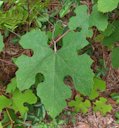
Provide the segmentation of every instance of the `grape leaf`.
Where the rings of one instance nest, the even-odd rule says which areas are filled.
[[[99,111],[99,112],[103,113],[101,114],[105,116],[108,111],[109,113],[112,109],[112,106],[111,105],[107,105],[106,103],[107,101],[108,100],[102,97],[99,97],[101,98],[94,103],[95,104],[94,109],[95,112]]]
[[[112,64],[114,68],[119,68],[119,47],[117,47],[113,49],[111,55]]]
[[[119,0],[98,0],[98,10],[104,13],[109,12],[110,12],[116,8],[118,6]]]
[[[54,117],[58,115],[66,105],[65,99],[69,98],[71,94],[71,91],[69,87],[64,84],[64,79],[66,75],[71,76],[74,82],[74,84],[77,90],[81,92],[82,94],[89,95],[92,90],[93,86],[93,79],[94,75],[90,67],[92,63],[92,61],[89,56],[85,54],[78,56],[77,51],[77,50],[83,48],[86,44],[87,46],[87,42],[82,43],[83,37],[80,32],[71,32],[67,34],[63,40],[63,47],[55,53],[47,44],[48,39],[44,32],[42,32],[38,30],[34,30],[21,37],[20,45],[21,44],[25,49],[32,49],[34,53],[34,55],[30,58],[26,56],[22,55],[24,56],[19,57],[16,63],[19,68],[20,69],[16,72],[17,82],[17,86],[20,90],[24,90],[30,88],[30,86],[34,84],[35,82],[35,77],[37,73],[40,73],[44,75],[44,82],[43,82],[38,85],[37,92],[38,95],[41,99],[46,108],[46,109],[51,116]]]
[[[4,96],[0,96],[0,111],[1,113],[2,109],[6,108],[5,107],[10,105],[11,103],[11,101],[7,98]]]
[[[81,28],[81,32],[83,36],[87,37],[91,37],[92,36],[92,32],[93,31],[89,30],[89,14],[87,13],[88,9],[86,5],[82,5],[78,6],[75,10],[76,16],[70,18],[68,26],[69,26],[70,30],[75,30],[77,28]]]
[[[0,33],[0,52],[2,50],[4,46],[3,39],[2,35]]]
[[[82,97],[75,96],[77,97],[74,98],[76,99],[71,101],[67,104],[71,107],[74,107],[74,110],[77,112],[81,111],[81,112],[85,113],[84,114],[88,112],[88,110],[91,106],[91,104],[89,100],[85,100],[84,102]]]
[[[106,15],[102,13],[97,10],[97,5],[95,5],[94,7],[93,5],[93,10],[90,16],[89,20],[90,26],[95,26],[99,29],[97,30],[103,31],[107,28],[108,24],[108,19],[107,15]]]
[[[13,78],[9,84],[7,86],[6,92],[9,93],[13,93],[16,89],[17,85],[16,78]]]

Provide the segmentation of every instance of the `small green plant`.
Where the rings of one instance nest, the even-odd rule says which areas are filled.
[[[89,99],[92,100],[98,97],[100,92],[105,91],[106,87],[106,85],[105,81],[102,80],[98,78],[94,78],[94,87],[91,94],[90,93]]]
[[[68,104],[69,107],[73,107],[76,113],[79,112],[83,112],[81,113],[86,114],[88,111],[90,107],[91,109],[91,106],[96,113],[98,111],[101,112],[104,116],[108,113],[106,112],[111,112],[112,108],[112,106],[111,105],[107,105],[107,103],[105,102],[107,102],[106,98],[100,97],[100,95],[99,95],[101,91],[105,91],[106,87],[106,83],[102,80],[98,78],[94,78],[94,87],[92,93],[90,94],[89,99],[84,99],[84,98],[80,96],[76,96],[75,99],[75,100],[70,101]],[[96,98],[100,98],[96,100],[95,100]]]
[[[91,106],[91,104],[89,100],[85,100],[84,102],[82,97],[80,97],[76,96],[75,99],[76,100],[71,101],[68,103],[69,107],[74,107],[75,112],[82,112],[84,114],[88,112],[88,110]]]
[[[111,112],[112,108],[112,107],[113,106],[109,105],[106,104],[107,100],[106,98],[100,97],[98,101],[97,99],[94,103],[94,108],[92,109],[96,112],[98,112],[98,111],[102,113],[103,116],[104,114],[104,116],[108,113],[106,112]]]
[[[70,101],[68,104],[69,107],[73,107],[76,113],[81,112],[81,113],[86,114],[88,111],[90,107],[91,109],[91,105],[92,103],[92,107],[94,111],[95,112],[99,112],[104,116],[109,112],[111,112],[112,108],[112,107],[109,103],[109,105],[105,102],[107,102],[106,98],[100,97],[99,100],[93,101],[87,100],[89,99],[85,100],[84,99],[84,98],[76,96],[75,100]]]

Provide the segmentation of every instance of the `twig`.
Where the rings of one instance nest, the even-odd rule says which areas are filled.
[[[6,109],[7,114],[10,120],[11,126],[13,127],[14,122],[11,117],[9,111]]]
[[[20,38],[21,36],[18,34],[9,29],[8,30],[15,35]]]
[[[56,43],[60,41],[64,36],[70,32],[69,28],[67,31],[60,36],[55,40],[54,39],[50,42],[49,46],[52,47],[54,45],[54,41]]]
[[[7,122],[4,126],[3,124],[3,128],[7,128],[5,127],[9,125],[10,123],[11,125],[11,122]]]

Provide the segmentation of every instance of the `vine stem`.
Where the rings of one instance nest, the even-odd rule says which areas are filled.
[[[19,38],[22,37],[20,35],[16,33],[9,29],[8,30]]]
[[[55,30],[55,26],[53,29],[52,35],[52,39],[54,47],[54,50],[56,53],[57,49],[56,43],[54,37]]]
[[[10,120],[11,126],[13,127],[14,122],[11,117],[9,111],[6,109],[7,114]]]
[[[56,39],[52,39],[52,40],[49,45],[51,48],[54,44],[55,42],[55,47],[57,42],[58,42],[66,35],[70,32],[69,28],[67,31],[60,36],[55,40]]]
[[[4,126],[3,124],[3,128],[7,128],[5,127],[9,125],[10,123],[11,125],[11,122],[7,122]]]
[[[57,49],[56,42],[57,41],[53,40],[54,44],[54,50],[56,53]]]

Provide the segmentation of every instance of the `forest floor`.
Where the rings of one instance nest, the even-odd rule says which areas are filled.
[[[100,67],[98,60],[103,57],[103,58],[105,61],[106,67],[108,67],[108,70],[105,75],[102,76],[102,80],[103,79],[106,81],[107,87],[106,91],[100,94],[102,95],[102,96],[107,98],[108,103],[112,105],[113,109],[111,113],[108,113],[105,117],[103,116],[99,113],[94,113],[92,109],[85,115],[83,115],[80,113],[76,114],[78,115],[74,117],[76,122],[75,125],[70,122],[70,119],[73,117],[66,117],[64,118],[69,118],[69,121],[67,125],[66,126],[64,125],[60,127],[65,128],[119,128],[119,124],[116,123],[115,114],[115,112],[119,111],[119,107],[116,103],[110,96],[111,93],[114,92],[119,92],[119,70],[116,70],[112,68],[110,61],[110,57],[108,52],[100,43],[96,43],[92,46],[94,51],[93,52],[92,58],[94,61],[92,67],[95,73],[97,69],[97,67]],[[11,34],[8,38],[4,39],[5,46],[4,51],[1,52],[0,57],[0,81],[1,79],[0,88],[0,94],[4,94],[7,85],[14,76],[17,69],[16,64],[15,66],[12,62],[12,58],[14,57],[17,57],[24,53],[25,54],[29,55],[27,56],[31,56],[31,55],[30,51],[22,49],[18,44],[13,44],[11,41],[12,37],[13,39],[14,34]]]
[[[94,62],[92,66],[93,71],[98,74],[99,73],[102,71],[102,74],[99,74],[104,81],[105,81],[107,86],[106,91],[102,92],[101,95],[106,98],[108,103],[112,105],[113,109],[112,110],[110,114],[109,112],[106,116],[102,116],[99,112],[96,113],[95,114],[91,108],[88,113],[85,115],[79,113],[74,117],[75,123],[73,124],[71,120],[72,120],[72,117],[69,116],[69,117],[64,117],[64,121],[67,118],[69,119],[69,121],[66,125],[60,126],[63,128],[119,128],[119,124],[116,122],[115,113],[115,112],[119,111],[119,105],[111,98],[110,94],[114,92],[119,92],[119,70],[116,70],[112,68],[110,58],[110,54],[108,50],[98,42],[97,42],[92,45],[93,52],[92,55],[92,60],[93,58]],[[12,44],[12,39],[16,36],[15,33],[11,33],[8,37],[4,39],[4,43],[5,45],[4,49],[0,54],[0,95],[7,93],[5,92],[6,88],[11,79],[15,76],[15,71],[16,73],[17,69],[16,65],[12,62],[12,58],[17,57],[18,57],[22,54],[26,54],[26,55],[30,56],[33,54],[29,51],[31,50],[25,50],[20,47],[18,43],[14,44],[13,42]],[[105,68],[101,65],[99,61],[101,59],[103,59],[105,62]],[[2,120],[2,116],[0,116],[0,120]],[[98,73],[98,70],[102,70],[100,71]]]

